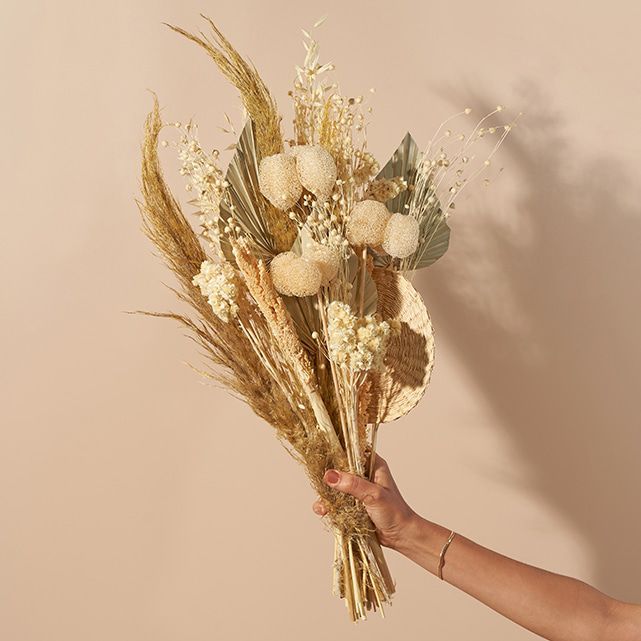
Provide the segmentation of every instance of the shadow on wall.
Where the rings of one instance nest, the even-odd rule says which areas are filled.
[[[469,200],[452,236],[459,258],[435,265],[429,278],[424,271],[417,280],[431,306],[438,308],[441,321],[437,331],[447,336],[490,403],[518,452],[530,467],[532,487],[576,526],[592,549],[597,587],[623,600],[641,602],[641,295],[641,197],[631,204],[634,187],[626,178],[624,169],[599,148],[591,158],[564,137],[564,118],[550,111],[549,102],[530,86],[523,94],[527,117],[501,150],[503,162],[517,185],[516,208],[503,217],[478,210]],[[471,106],[489,111],[494,107],[477,98]],[[452,101],[463,104],[459,94]]]

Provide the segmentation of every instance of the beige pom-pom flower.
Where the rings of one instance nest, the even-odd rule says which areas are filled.
[[[351,244],[357,246],[377,246],[382,244],[384,237],[385,228],[391,215],[384,204],[373,200],[365,200],[355,204],[351,212],[346,231],[346,237]]]
[[[321,271],[316,264],[289,251],[281,253],[274,257],[270,266],[270,272],[275,289],[282,295],[302,297],[316,294],[320,289],[322,277]]]
[[[337,169],[335,161],[329,152],[319,145],[307,145],[294,148],[293,152],[296,159],[296,164],[299,180],[305,188],[316,196],[319,201],[323,202],[327,200],[333,191],[337,176]]]
[[[419,235],[419,223],[413,216],[394,213],[390,218],[385,229],[384,238],[382,245],[384,250],[393,257],[404,258],[409,256],[416,251],[418,245]]]
[[[263,158],[259,166],[259,183],[261,193],[276,207],[281,210],[289,209],[299,200],[302,194],[302,186],[296,170],[296,159],[292,156],[284,154],[277,154]]]
[[[308,260],[316,264],[320,271],[322,276],[322,284],[326,285],[337,276],[341,258],[339,249],[321,244],[315,241],[309,241],[311,242],[303,247],[303,257]]]

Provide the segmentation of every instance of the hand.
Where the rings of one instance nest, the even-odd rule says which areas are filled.
[[[362,501],[377,530],[379,540],[382,545],[398,550],[403,544],[409,533],[410,526],[417,517],[416,513],[407,505],[395,483],[387,464],[380,456],[376,454],[373,471],[372,482],[356,475],[331,469],[326,471],[323,479],[330,487],[349,494]],[[320,516],[324,516],[328,511],[322,500],[318,499],[313,505],[314,512]]]

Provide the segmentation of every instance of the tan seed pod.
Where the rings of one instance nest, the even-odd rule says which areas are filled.
[[[327,200],[333,191],[337,177],[337,169],[335,161],[329,152],[320,145],[306,145],[295,147],[293,151],[296,160],[296,165],[299,179],[304,188],[314,194],[319,201],[323,202]]]
[[[390,217],[390,213],[384,204],[373,200],[366,200],[356,203],[351,212],[346,231],[346,236],[349,242],[355,246],[379,246],[383,242],[384,236],[385,228]]]
[[[281,253],[274,257],[270,265],[270,271],[274,287],[281,295],[301,297],[313,295],[319,291],[321,284],[322,276],[320,268],[313,262],[297,255],[290,251]]]
[[[304,246],[303,251],[303,257],[308,260],[316,264],[320,271],[322,276],[322,284],[326,285],[336,277],[340,264],[341,259],[339,249],[323,245],[312,240],[309,245]]]
[[[396,178],[388,179],[384,178],[373,181],[368,188],[366,193],[366,197],[383,203],[396,197],[406,188],[401,177],[394,177]]]
[[[385,229],[384,238],[382,245],[384,250],[393,257],[404,258],[409,256],[416,251],[418,245],[419,235],[419,222],[412,216],[399,213],[393,213],[390,218]]]
[[[296,169],[296,159],[292,156],[284,154],[275,154],[262,159],[259,166],[259,183],[261,192],[277,209],[284,210],[291,208],[300,198],[302,194],[302,187]]]

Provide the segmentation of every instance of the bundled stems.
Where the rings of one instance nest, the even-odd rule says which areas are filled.
[[[347,532],[333,525],[335,538],[333,587],[344,599],[352,620],[366,619],[366,611],[379,609],[384,617],[384,604],[389,603],[395,587],[373,525],[368,519],[369,532]],[[328,357],[338,407],[341,426],[340,431],[350,473],[371,478],[375,456],[378,423],[371,428],[371,443],[363,442],[361,435],[368,433],[361,421],[366,421],[359,411],[360,399],[367,376],[362,372],[356,372],[335,363]],[[365,278],[367,267],[367,247],[359,254],[359,281],[358,313],[362,318],[364,311]],[[327,304],[327,294],[319,291],[317,301],[324,337],[328,341]]]

